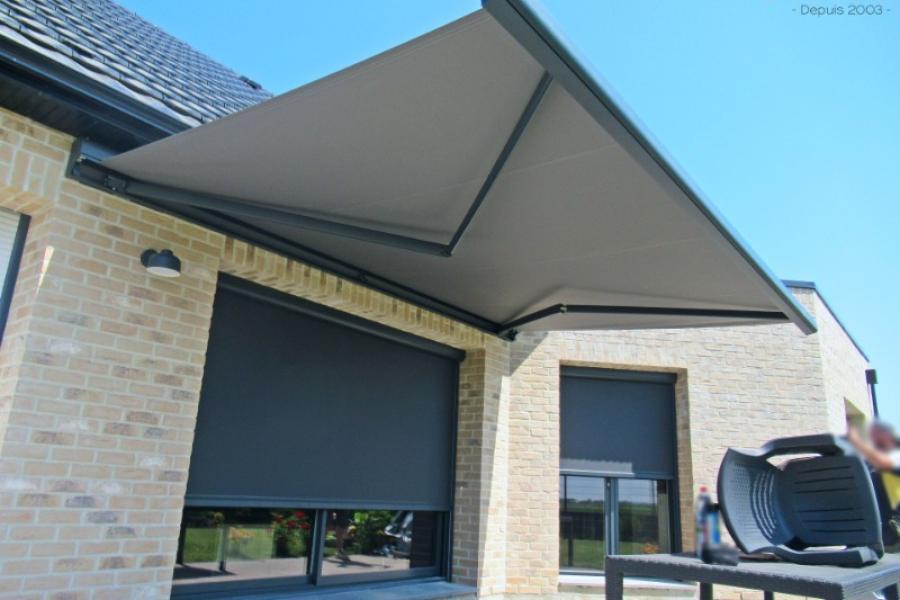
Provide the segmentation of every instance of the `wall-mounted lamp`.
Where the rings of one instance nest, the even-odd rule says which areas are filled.
[[[151,274],[163,277],[173,278],[179,276],[181,272],[181,261],[171,250],[167,249],[159,251],[152,249],[147,249],[141,255],[140,259],[142,264],[147,270]]]

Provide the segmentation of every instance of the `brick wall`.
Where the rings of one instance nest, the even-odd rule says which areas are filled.
[[[873,410],[864,371],[868,368],[868,362],[865,357],[855,346],[853,342],[819,295],[812,294],[819,327],[817,338],[822,358],[821,366],[828,410],[829,426],[832,431],[841,432],[845,429],[845,402],[850,404],[864,414],[872,415]]]

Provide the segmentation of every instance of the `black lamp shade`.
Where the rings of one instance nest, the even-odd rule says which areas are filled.
[[[167,249],[159,251],[148,249],[141,254],[141,262],[151,274],[163,277],[178,277],[181,272],[181,261],[171,250]]]

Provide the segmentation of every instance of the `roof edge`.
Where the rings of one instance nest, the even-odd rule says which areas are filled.
[[[787,288],[796,289],[807,289],[815,292],[822,302],[825,307],[834,318],[836,322],[857,350],[867,362],[871,362],[865,351],[839,317],[815,282],[803,280],[790,280],[786,279],[781,281]]]
[[[597,103],[610,114],[647,155],[679,189],[733,249],[766,284],[769,297],[800,330],[807,334],[816,332],[815,320],[741,238],[668,155],[664,153],[633,114],[624,108],[623,102],[613,94],[599,76],[586,66],[586,62],[573,52],[572,46],[551,23],[551,19],[546,10],[536,7],[534,2],[527,0],[483,0],[483,7],[590,113],[597,116]]]
[[[35,51],[0,36],[0,68],[4,81],[34,95],[36,111],[38,101],[69,109],[85,120],[93,122],[91,128],[63,127],[37,115],[25,114],[46,125],[77,137],[91,134],[94,138],[98,137],[97,127],[103,128],[101,135],[111,140],[119,140],[118,150],[123,150],[157,140],[190,128],[190,125],[117,91]],[[10,107],[18,112],[20,107]]]

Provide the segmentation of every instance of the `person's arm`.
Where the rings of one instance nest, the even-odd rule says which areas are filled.
[[[875,469],[879,471],[891,471],[897,468],[894,458],[891,454],[880,451],[874,447],[866,440],[861,437],[856,429],[851,427],[848,431],[847,438],[865,460]]]

